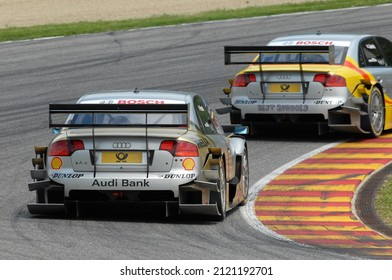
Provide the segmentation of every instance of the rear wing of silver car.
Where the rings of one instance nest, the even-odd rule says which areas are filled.
[[[319,64],[335,64],[335,49],[333,44],[329,46],[224,46],[224,53],[225,65],[242,64],[253,64],[257,65],[264,64],[312,64],[316,63]],[[266,54],[278,54],[282,55],[289,54],[296,55],[296,59],[274,59],[270,60],[266,59]],[[312,55],[326,55],[327,59],[312,60]],[[238,56],[244,54],[251,54],[251,57],[241,57],[237,60],[233,59],[233,55]],[[254,55],[258,55],[255,59]]]
[[[91,156],[94,168],[94,179],[97,171],[96,158],[95,129],[119,127],[120,129],[134,127],[144,128],[147,159],[147,163],[150,163],[149,138],[148,134],[149,128],[158,127],[188,129],[190,121],[189,110],[189,104],[49,104],[49,127],[58,130],[63,127],[72,128],[91,128],[93,147],[91,152]],[[150,164],[147,164],[147,179],[149,175],[149,168]],[[55,118],[61,116],[63,118]]]
[[[49,128],[74,127],[93,127],[97,128],[102,127],[188,127],[189,123],[189,104],[97,104],[49,104]]]

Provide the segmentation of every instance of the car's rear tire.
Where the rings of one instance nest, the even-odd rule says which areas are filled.
[[[367,115],[363,118],[363,122],[362,127],[364,130],[369,132],[372,137],[376,137],[380,136],[384,129],[385,120],[385,116],[384,101],[383,96],[380,90],[376,87],[374,87],[369,97],[367,109]]]

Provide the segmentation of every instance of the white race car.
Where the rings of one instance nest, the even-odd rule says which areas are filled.
[[[33,159],[34,168],[30,171],[34,182],[29,184],[29,191],[36,191],[36,202],[27,204],[31,214],[41,214],[64,213],[78,215],[79,205],[105,203],[135,204],[164,203],[168,212],[204,214],[219,219],[224,219],[227,211],[247,201],[249,186],[249,177],[247,147],[245,139],[233,132],[246,133],[248,127],[238,126],[227,126],[225,133],[216,116],[200,95],[181,92],[157,91],[134,91],[97,93],[85,95],[75,104],[49,104],[50,126],[57,134],[47,146],[35,147],[36,155]]]

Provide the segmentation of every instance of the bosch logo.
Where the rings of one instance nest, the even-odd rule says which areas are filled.
[[[131,143],[129,142],[113,142],[112,147],[115,149],[127,149],[131,148]]]

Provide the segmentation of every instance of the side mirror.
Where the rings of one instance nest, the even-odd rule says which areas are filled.
[[[249,128],[248,126],[238,125],[222,125],[222,127],[225,133],[232,133],[238,135],[248,135],[249,133]]]
[[[52,133],[56,135],[60,133],[61,129],[62,128],[56,127],[52,127],[54,128],[51,128]]]

